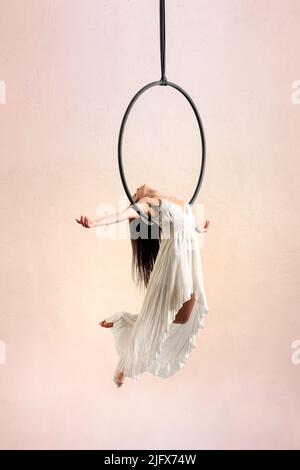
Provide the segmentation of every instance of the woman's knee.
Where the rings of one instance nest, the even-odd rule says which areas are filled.
[[[193,293],[190,299],[184,303],[180,310],[178,312],[175,318],[175,322],[178,323],[184,324],[189,320],[196,298],[196,297],[195,293]]]
[[[188,319],[189,321],[190,315],[191,314],[185,314],[181,316],[178,322],[181,324],[183,324],[187,323]]]

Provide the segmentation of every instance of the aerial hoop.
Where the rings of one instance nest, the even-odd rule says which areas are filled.
[[[161,79],[150,83],[141,88],[134,96],[130,102],[126,110],[121,123],[118,140],[118,162],[120,175],[123,186],[127,196],[131,204],[135,204],[128,187],[125,176],[122,158],[123,154],[122,153],[123,137],[127,119],[134,104],[141,95],[149,89],[155,86],[170,86],[179,91],[187,100],[192,108],[198,124],[200,134],[202,151],[201,152],[201,164],[199,177],[197,183],[196,188],[189,203],[191,205],[193,204],[197,196],[201,186],[204,174],[206,159],[206,144],[204,131],[200,115],[195,104],[189,94],[181,87],[178,84],[168,81],[165,75],[165,58],[166,54],[165,27],[165,0],[160,0],[160,47],[161,69]]]

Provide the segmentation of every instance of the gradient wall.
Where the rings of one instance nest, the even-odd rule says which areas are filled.
[[[199,237],[209,314],[186,366],[168,380],[144,374],[137,383],[129,378],[120,390],[111,382],[117,359],[111,332],[98,326],[99,321],[121,309],[138,314],[144,294],[136,289],[130,275],[131,249],[125,221],[122,225],[123,236],[81,228],[74,220],[83,213],[93,219],[105,203],[114,209],[127,204],[117,167],[117,139],[123,113],[135,92],[148,82],[160,79],[158,0],[0,0],[0,58],[1,248],[0,376],[0,448],[5,449],[264,449],[295,449],[299,447],[300,327],[299,309],[300,243],[299,203],[300,85],[299,33],[300,9],[299,0],[167,0],[167,78],[185,88],[195,101],[203,119],[207,141],[206,175],[197,201],[212,224],[204,239]],[[184,199],[190,199],[198,175],[200,143],[193,113],[181,95],[173,89],[162,87],[149,90],[135,105],[124,136],[124,165],[131,190],[144,183]]]

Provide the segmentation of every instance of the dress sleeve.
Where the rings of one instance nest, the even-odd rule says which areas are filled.
[[[205,232],[204,231],[201,227],[200,223],[201,223],[200,219],[199,214],[197,214],[193,207],[191,207],[194,218],[195,226],[195,231],[199,233]]]

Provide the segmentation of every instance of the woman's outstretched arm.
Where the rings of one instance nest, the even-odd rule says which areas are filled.
[[[75,218],[75,220],[85,228],[91,228],[99,226],[107,225],[121,222],[125,220],[139,218],[140,216],[136,210],[131,206],[129,206],[123,210],[101,217],[92,221],[88,217],[81,215],[80,219]],[[145,203],[141,203],[136,204],[139,208],[140,206],[142,210],[147,211],[150,207]]]

